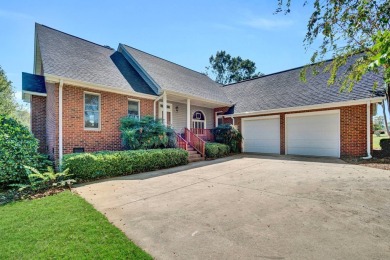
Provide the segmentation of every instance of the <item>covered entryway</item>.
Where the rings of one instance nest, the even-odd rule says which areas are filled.
[[[286,128],[285,130],[286,134],[286,154],[300,155],[321,156],[340,157],[340,110],[331,110],[330,111],[310,112],[306,113],[286,114]]]
[[[253,153],[265,153],[280,154],[280,116],[263,116],[265,117],[247,118],[242,119],[242,124],[243,146],[243,151]]]

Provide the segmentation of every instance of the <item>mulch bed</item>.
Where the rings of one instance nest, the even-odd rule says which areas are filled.
[[[30,191],[21,191],[13,190],[1,191],[0,189],[0,206],[3,205],[8,204],[8,203],[20,200],[28,200],[37,199],[57,194],[67,189],[64,188],[53,188],[48,190],[36,193],[34,193]]]
[[[359,157],[344,157],[341,159],[348,163],[353,164],[364,166],[368,167],[381,169],[386,170],[390,170],[390,157],[388,156],[383,155],[381,150],[374,150],[373,153],[373,158],[371,159],[366,160]]]

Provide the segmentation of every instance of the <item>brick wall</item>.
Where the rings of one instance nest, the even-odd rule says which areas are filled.
[[[122,150],[120,137],[119,124],[120,118],[126,116],[128,111],[128,98],[140,100],[140,112],[141,116],[149,115],[153,115],[153,100],[144,99],[120,94],[98,91],[68,85],[64,85],[63,90],[63,154],[72,153],[74,147],[84,147],[85,152],[91,152],[103,150]],[[101,94],[101,130],[84,130],[84,91]]]
[[[58,88],[58,84],[46,83],[47,98],[46,109],[46,136],[47,152],[49,156],[52,160],[57,160],[59,155],[58,144]],[[56,165],[58,165],[58,161],[56,161]]]
[[[31,99],[31,131],[35,137],[39,140],[39,150],[37,150],[41,153],[46,153],[46,97],[38,96],[32,96]]]
[[[367,156],[367,143],[366,104],[361,105],[349,106],[342,107],[301,111],[297,112],[265,114],[260,116],[280,115],[280,148],[281,154],[285,154],[285,114],[308,112],[322,111],[329,110],[340,109],[340,131],[341,135],[340,139],[341,145],[341,156]],[[234,124],[237,125],[239,130],[242,131],[241,126],[241,118],[235,116]],[[214,111],[227,111],[227,108],[219,108]],[[374,105],[371,105],[371,116],[373,113]],[[373,146],[371,137],[371,152]],[[371,130],[373,123],[371,118]],[[372,129],[370,134],[373,134]],[[258,116],[251,116],[253,117],[259,117]]]

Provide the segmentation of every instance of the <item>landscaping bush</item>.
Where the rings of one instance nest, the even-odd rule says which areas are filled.
[[[27,181],[27,172],[24,166],[29,166],[41,170],[46,168],[48,164],[47,157],[41,155],[37,152],[38,146],[38,141],[25,126],[21,125],[19,122],[8,116],[0,115],[0,187],[13,183],[23,183]]]
[[[381,139],[380,141],[381,151],[381,155],[386,157],[390,156],[390,139],[386,138],[387,139]]]
[[[75,178],[79,180],[88,180],[106,177],[110,177],[137,173],[173,167],[180,165],[184,165],[188,163],[188,152],[181,149],[154,149],[152,150],[120,151],[112,152],[108,151],[92,153],[85,153],[69,154],[64,156],[63,167],[69,169],[69,173]]]
[[[239,145],[242,139],[242,135],[241,134],[233,125],[229,124],[222,124],[217,127],[211,130],[214,135],[215,139],[216,142],[228,145],[229,146],[231,151],[235,153],[239,152],[240,150]]]
[[[152,116],[145,116],[139,120],[138,118],[126,117],[122,118],[120,122],[121,126],[120,126],[122,142],[124,148],[128,150],[149,149],[176,148],[176,138],[174,130],[172,128],[164,126],[159,120],[155,120]]]
[[[208,142],[206,145],[205,150],[207,159],[208,158],[218,158],[223,157],[229,155],[230,151],[230,147],[228,145],[219,143],[213,143]]]

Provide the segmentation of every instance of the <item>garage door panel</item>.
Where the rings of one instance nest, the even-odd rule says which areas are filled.
[[[316,114],[312,113],[308,114],[304,113],[301,115],[295,115],[291,117],[286,117],[286,145],[288,154],[324,156],[339,157],[340,151],[340,126],[339,111],[333,111],[329,112]]]
[[[243,120],[243,138],[244,152],[263,153],[273,153],[280,154],[280,118],[273,118],[271,119]]]

